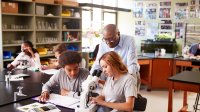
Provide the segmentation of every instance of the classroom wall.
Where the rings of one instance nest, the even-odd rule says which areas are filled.
[[[136,42],[135,41],[137,48],[137,52],[140,53],[141,45],[141,39],[134,36],[134,22],[133,13],[132,11],[130,12],[125,12],[119,11],[118,16],[118,26],[121,34],[125,34],[133,36],[133,38],[134,38]],[[133,9],[133,0],[125,0],[122,2],[119,1],[119,4],[121,4],[119,7],[127,8],[132,10]]]
[[[141,51],[141,40],[145,40],[145,38],[140,37],[136,37],[134,33],[135,32],[134,27],[135,29],[135,22],[137,19],[133,17],[133,11],[129,12],[119,12],[118,17],[118,25],[121,33],[132,35],[135,38],[138,51],[139,54]],[[191,23],[200,24],[200,19],[198,18],[193,19],[189,19],[178,21],[174,18],[175,13],[174,13],[176,8],[175,5],[178,2],[186,2],[190,3],[192,1],[190,0],[170,0],[171,2],[171,17],[172,23],[180,22],[187,23]],[[141,1],[145,3],[146,2],[150,2],[154,1],[155,2],[165,1],[167,0],[122,0],[124,1],[119,0],[119,5],[124,8],[128,8],[132,10],[133,10],[134,5],[132,4],[136,1]],[[178,47],[179,54],[181,54],[182,49],[184,46],[184,38],[178,38],[180,39],[176,39],[176,40]],[[155,21],[159,23],[161,19],[157,19],[153,21]],[[142,19],[146,21],[144,18]],[[159,12],[160,11],[156,12],[159,13]],[[148,19],[147,21],[149,21]]]

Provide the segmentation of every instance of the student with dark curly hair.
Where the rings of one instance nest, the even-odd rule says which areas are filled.
[[[76,98],[78,97],[80,92],[81,92],[81,85],[84,80],[86,80],[87,76],[90,74],[88,70],[84,68],[80,68],[79,65],[80,64],[82,59],[79,53],[74,51],[64,51],[60,56],[58,61],[60,66],[62,67],[57,74],[53,75],[49,80],[49,81],[44,84],[42,88],[42,93],[40,97],[39,98],[40,101],[44,102],[49,99],[49,95],[50,87],[55,86],[53,85],[59,84],[60,86],[60,94],[64,96],[71,96]]]
[[[21,46],[21,53],[19,53],[19,54],[12,63],[7,65],[7,69],[10,70],[11,70],[16,67],[20,64],[20,60],[26,60],[27,62],[27,66],[31,67],[40,68],[40,66],[41,68],[40,57],[37,50],[34,48],[33,47],[33,46],[32,42],[28,41],[24,41]]]

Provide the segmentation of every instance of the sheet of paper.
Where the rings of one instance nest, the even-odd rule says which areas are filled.
[[[37,103],[34,103],[23,106],[16,108],[23,112],[28,112],[28,110],[35,108],[41,107],[42,105],[42,104],[35,102]]]
[[[76,99],[72,97],[67,96],[63,96],[58,94],[51,93],[53,94],[50,94],[50,98],[47,102],[57,105],[64,107],[70,108],[74,109],[78,107],[77,106],[79,103],[80,102],[79,99]],[[38,100],[38,97],[37,97],[35,98],[34,99],[34,100]]]
[[[11,75],[9,81],[19,81],[23,80],[23,77],[21,76],[15,75]],[[5,80],[6,82],[9,76],[7,75],[5,75]]]
[[[41,104],[36,102],[37,103],[34,103],[23,106],[16,108],[19,109],[20,111],[27,112],[61,112],[61,110],[60,110],[54,105],[49,103],[45,104]]]
[[[49,69],[47,70],[41,70],[41,72],[46,74],[53,75],[57,73],[58,73],[59,70],[55,69]]]

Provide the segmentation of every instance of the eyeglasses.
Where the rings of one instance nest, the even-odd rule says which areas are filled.
[[[102,37],[102,41],[108,43],[112,43],[116,40],[115,39],[114,37],[110,38],[107,39],[103,38]]]

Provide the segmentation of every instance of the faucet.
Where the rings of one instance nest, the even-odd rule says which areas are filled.
[[[22,86],[18,86],[18,88],[17,86],[18,92],[14,92],[14,101],[16,101],[18,95],[19,96],[28,96],[24,94],[23,93],[22,91],[23,87]]]

